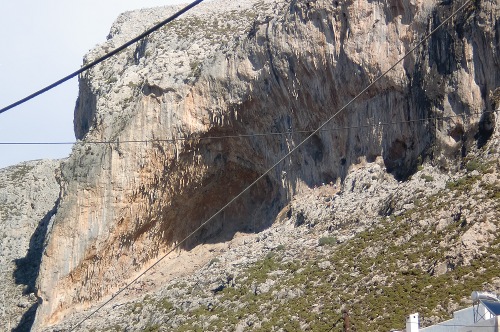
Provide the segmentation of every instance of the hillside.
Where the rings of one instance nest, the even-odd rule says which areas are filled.
[[[420,312],[423,326],[448,319],[455,310],[471,305],[470,294],[475,288],[500,292],[499,270],[500,172],[497,143],[464,161],[463,169],[453,174],[441,172],[427,163],[404,184],[390,179],[378,164],[364,164],[348,176],[340,192],[331,185],[318,187],[296,196],[273,226],[258,234],[239,234],[227,243],[205,244],[188,253],[182,251],[126,292],[126,296],[117,300],[83,325],[83,331],[275,331],[281,330],[342,331],[342,310],[350,312],[353,331],[388,331],[392,328],[403,328],[406,317],[410,312]],[[82,312],[70,320],[47,331],[64,330],[80,321],[89,312]]]
[[[202,5],[131,48],[82,75],[74,122],[78,140],[70,157],[57,166],[57,194],[44,236],[36,243],[36,293],[37,304],[24,316],[30,326],[36,309],[33,331],[65,330],[145,270],[262,174],[264,178],[218,215],[138,283],[83,324],[83,330],[302,330],[340,330],[342,310],[347,309],[357,330],[385,331],[402,325],[406,314],[419,310],[426,325],[447,316],[454,309],[468,305],[467,295],[476,288],[498,290],[497,235],[499,216],[498,110],[500,106],[498,39],[500,35],[498,2],[492,0],[474,1],[357,100],[282,162],[276,163],[357,94],[460,6],[457,2],[406,1],[247,0],[243,1],[216,0]],[[90,62],[176,11],[168,7],[125,13],[112,26],[108,41],[87,54],[83,62]],[[29,168],[19,182],[32,180]],[[36,226],[41,217],[32,215],[29,222]]]

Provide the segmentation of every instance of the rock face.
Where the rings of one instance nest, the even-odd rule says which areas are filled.
[[[2,319],[0,321],[0,330],[9,331],[15,328],[19,331],[26,331],[33,321],[37,305],[37,300],[34,294],[35,290],[35,283],[42,256],[43,244],[51,217],[56,213],[59,194],[59,185],[56,180],[56,175],[60,162],[56,161],[44,160],[23,163],[0,170],[0,267]]]
[[[381,167],[381,160],[355,165],[341,187],[329,184],[306,190],[296,195],[270,228],[258,233],[247,234],[239,233],[230,241],[200,245],[190,251],[181,251],[171,256],[167,264],[159,265],[81,326],[80,330],[147,331],[181,331],[188,330],[219,331],[270,331],[282,329],[314,331],[341,327],[342,310],[347,308],[353,317],[351,328],[360,331],[386,331],[403,328],[408,312],[419,312],[423,327],[448,319],[455,310],[471,306],[470,289],[487,289],[495,293],[500,292],[500,281],[497,272],[500,267],[500,171],[499,154],[500,140],[496,138],[487,144],[487,149],[467,155],[467,166],[458,172],[446,173],[428,164],[421,165],[418,170],[408,181],[398,182]],[[80,312],[43,332],[68,331],[89,314],[90,310]]]
[[[75,112],[75,133],[83,141],[76,145],[70,158],[61,165],[61,193],[59,207],[48,238],[37,284],[41,303],[37,312],[36,326],[52,325],[68,313],[105,298],[209,218],[343,106],[365,86],[392,65],[420,39],[458,7],[458,3],[398,0],[384,2],[303,0],[293,1],[240,1],[218,0],[204,4],[130,49],[87,72],[80,79],[80,93]],[[413,174],[424,159],[447,171],[472,148],[488,143],[498,126],[495,101],[500,81],[498,3],[486,0],[469,6],[375,85],[313,137],[182,246],[186,250],[200,243],[224,241],[239,231],[256,232],[269,226],[294,194],[323,183],[342,183],[356,164],[379,160],[382,169],[401,181]],[[112,27],[108,41],[88,54],[85,61],[90,61],[116,47],[176,10],[172,7],[123,14]]]

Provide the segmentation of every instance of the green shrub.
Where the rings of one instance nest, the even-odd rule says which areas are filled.
[[[491,168],[494,164],[494,162],[491,162],[483,163],[476,160],[472,160],[466,163],[466,169],[469,173],[476,170],[481,173],[490,173],[494,170]]]
[[[214,258],[210,261],[208,265],[211,266],[214,264],[218,263],[219,262],[220,262],[219,258],[215,257],[217,258]]]
[[[430,175],[426,175],[422,174],[421,177],[421,178],[425,180],[425,182],[433,182],[434,180],[434,178]]]
[[[170,301],[169,302],[167,298],[164,298],[158,302],[158,306],[164,310],[166,311],[170,311],[174,308],[173,304]]]
[[[475,170],[480,170],[481,166],[482,165],[478,162],[474,160],[470,160],[466,165],[466,168],[468,172],[471,172]]]
[[[275,257],[276,255],[277,254],[273,252],[269,252],[266,256],[266,259],[271,259]]]
[[[160,330],[160,325],[156,324],[151,325],[149,324],[145,327],[144,332],[156,332]]]
[[[335,245],[337,241],[335,237],[321,237],[318,242],[319,247],[320,246],[324,246],[326,245],[331,246]]]
[[[451,181],[446,183],[446,188],[451,190],[464,191],[470,191],[475,182],[477,182],[480,178],[480,176],[468,176],[459,179],[455,181]]]

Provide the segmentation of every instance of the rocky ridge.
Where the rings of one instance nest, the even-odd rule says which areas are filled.
[[[362,1],[254,1],[234,2],[222,0],[203,5],[170,26],[108,62],[89,71],[80,78],[80,93],[75,112],[75,133],[81,141],[61,167],[59,206],[47,238],[37,283],[39,302],[35,327],[43,329],[106,298],[149,265],[224,204],[302,140],[313,129],[410,48],[425,34],[459,6],[453,2],[399,1],[380,2]],[[414,214],[433,225],[434,217],[426,216],[416,199],[409,200],[396,189],[413,181],[424,183],[423,197],[436,204],[438,190],[477,187],[480,174],[456,183],[444,180],[462,169],[482,169],[463,158],[478,153],[476,163],[492,161],[482,154],[497,138],[498,57],[499,13],[496,1],[482,1],[471,5],[380,82],[348,110],[340,115],[294,154],[182,248],[195,253],[199,244],[224,243],[240,234],[264,233],[275,220],[290,220],[284,230],[327,228],[343,246],[332,261],[320,256],[323,268],[354,255],[361,246],[352,236],[390,228],[389,220],[412,219]],[[109,41],[89,54],[86,62],[130,38],[129,34],[173,11],[169,8],[124,14],[112,28]],[[401,233],[394,234],[393,243],[405,243],[413,230],[401,223]],[[298,263],[313,278],[319,278],[308,259]],[[317,234],[309,237],[310,245],[331,239]],[[448,266],[471,266],[470,260],[451,260]],[[275,258],[260,263],[287,270]],[[213,137],[246,134],[245,138],[219,140]],[[430,166],[420,179],[413,178],[422,165]],[[401,263],[392,261],[387,271],[401,270]],[[364,265],[361,273],[352,270],[352,277],[369,275]],[[482,170],[486,175],[497,171],[493,164]],[[496,181],[487,187],[494,201]],[[349,205],[349,201],[357,202],[358,196],[365,197],[363,204]],[[373,272],[384,263],[372,260]],[[370,240],[377,242],[384,232],[379,231]],[[111,141],[105,145],[85,144],[94,141]],[[452,227],[446,216],[441,229]],[[310,318],[300,318],[300,324],[311,324]],[[444,271],[439,264],[429,271]],[[319,192],[307,195],[316,186]],[[366,257],[377,257],[377,250]]]
[[[35,295],[35,282],[40,264],[43,245],[49,223],[57,208],[57,202],[59,195],[59,185],[55,177],[61,161],[43,160],[22,163],[0,170],[0,260],[2,303],[2,318],[0,322],[0,330],[9,331],[17,327],[19,331],[28,330],[33,320],[37,305],[37,299]]]

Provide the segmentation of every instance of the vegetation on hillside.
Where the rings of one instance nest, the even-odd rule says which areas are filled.
[[[244,321],[244,331],[343,331],[342,311],[348,310],[352,331],[387,331],[393,328],[403,328],[408,313],[419,312],[423,326],[451,318],[451,312],[470,305],[470,291],[487,289],[495,291],[499,287],[500,255],[500,186],[498,161],[482,162],[470,160],[465,163],[463,175],[448,182],[446,188],[428,197],[423,190],[415,190],[412,208],[392,212],[389,216],[381,215],[371,228],[342,243],[329,236],[318,237],[316,250],[291,250],[294,244],[279,245],[260,260],[242,269],[229,284],[216,290],[206,291],[190,284],[181,282],[170,286],[169,296],[156,298],[147,297],[141,302],[128,305],[129,315],[151,319],[145,331],[231,331]],[[200,305],[186,309],[174,303],[179,296],[188,299],[197,299]],[[110,326],[110,330],[120,330],[130,326]],[[219,259],[210,261],[210,266],[219,264]]]

